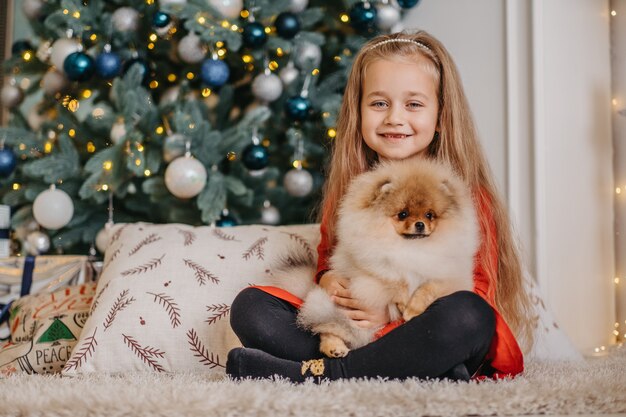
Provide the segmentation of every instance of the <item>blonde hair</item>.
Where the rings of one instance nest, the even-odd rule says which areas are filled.
[[[427,61],[439,90],[439,108],[438,133],[428,147],[428,156],[451,164],[472,190],[485,194],[491,205],[495,226],[496,240],[486,239],[483,243],[487,253],[498,253],[497,267],[484,256],[478,257],[490,283],[490,298],[495,300],[495,305],[526,351],[532,345],[533,335],[531,313],[531,301],[524,287],[520,256],[506,207],[500,197],[487,161],[483,153],[458,71],[449,53],[439,41],[423,30],[412,34],[400,33],[378,36],[366,43],[355,58],[347,82],[337,124],[337,133],[333,146],[320,217],[325,217],[331,248],[336,240],[334,234],[338,204],[353,177],[371,168],[377,162],[377,155],[365,144],[360,131],[361,122],[360,109],[362,83],[369,64],[376,60],[402,59]],[[486,224],[489,220],[488,216],[479,216],[483,229],[488,230],[494,226]]]

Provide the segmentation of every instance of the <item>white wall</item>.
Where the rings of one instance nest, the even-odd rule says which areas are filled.
[[[461,73],[489,161],[502,189],[506,193],[524,249],[525,258],[538,280],[548,303],[561,326],[580,350],[588,354],[596,347],[610,343],[614,320],[613,194],[610,91],[609,18],[608,0],[423,0],[406,16],[405,29],[425,29],[439,38],[453,54]]]

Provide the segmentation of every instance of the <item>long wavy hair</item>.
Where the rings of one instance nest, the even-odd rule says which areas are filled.
[[[500,196],[480,143],[471,112],[456,65],[445,47],[431,35],[423,31],[413,33],[397,33],[375,37],[365,44],[354,60],[347,82],[337,124],[337,134],[332,147],[332,153],[319,217],[325,219],[331,248],[336,240],[335,227],[339,202],[353,177],[370,169],[377,161],[377,155],[365,144],[360,130],[361,122],[360,110],[363,81],[369,65],[376,60],[401,60],[422,63],[426,57],[427,67],[439,88],[439,120],[436,134],[428,149],[428,156],[451,164],[472,190],[485,194],[491,203],[496,236],[495,242],[487,238],[481,245],[489,253],[498,253],[497,265],[482,256],[476,257],[488,276],[492,293],[488,295],[513,331],[525,351],[532,346],[533,338],[531,301],[524,287],[520,255],[507,209]],[[393,39],[408,39],[416,42],[399,41],[384,42]],[[484,223],[489,221],[485,216],[479,216],[479,222]],[[494,225],[481,224],[486,231]]]

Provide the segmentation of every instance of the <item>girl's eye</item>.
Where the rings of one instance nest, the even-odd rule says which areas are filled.
[[[429,221],[431,221],[435,218],[435,214],[432,212],[430,211],[426,213],[425,216]]]
[[[409,102],[407,106],[412,109],[416,109],[422,107],[421,103],[415,102],[411,102],[410,104]]]
[[[398,214],[397,216],[399,220],[403,220],[407,218],[409,214],[406,210],[404,210],[399,213]]]
[[[381,101],[376,102],[372,103],[372,106],[377,108],[381,108],[386,107],[386,103]]]

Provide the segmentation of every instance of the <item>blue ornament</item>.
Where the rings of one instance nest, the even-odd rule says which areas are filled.
[[[300,30],[300,22],[297,15],[293,13],[289,12],[283,12],[278,15],[275,21],[276,30],[279,36],[286,39],[290,39],[294,37]]]
[[[0,147],[0,177],[5,178],[10,176],[14,170],[17,163],[17,159],[15,155],[12,150],[8,148],[4,148]]]
[[[153,16],[152,22],[153,26],[157,27],[158,28],[163,28],[167,26],[171,21],[171,17],[166,13],[159,11],[157,11]]]
[[[27,50],[32,51],[33,49],[32,45],[31,44],[28,40],[18,40],[13,43],[13,44],[11,48],[12,55],[18,55]]]
[[[308,116],[312,108],[311,101],[307,98],[300,96],[295,96],[286,100],[285,105],[285,111],[289,118],[296,121],[301,121],[305,120]]]
[[[224,61],[217,59],[207,59],[203,61],[201,68],[201,77],[204,83],[211,87],[220,87],[224,85],[229,79],[230,71],[228,65]]]
[[[149,66],[147,62],[140,58],[133,58],[123,63],[123,73],[126,74],[131,67],[136,64],[136,65],[140,66],[140,73],[142,76],[142,83],[145,84],[147,83],[148,77],[150,70]]]
[[[377,11],[375,7],[369,3],[361,2],[354,4],[349,13],[351,25],[356,29],[362,31],[366,31],[371,29],[375,27],[375,23],[377,14]]]
[[[267,35],[265,29],[263,25],[257,22],[251,22],[244,26],[242,35],[243,43],[247,46],[253,48],[257,48],[265,44],[267,40]]]
[[[111,79],[115,77],[120,74],[122,67],[121,59],[116,53],[110,52],[104,52],[97,57],[96,62],[96,72],[98,76],[104,79]]]
[[[418,4],[420,0],[397,0],[398,5],[401,7],[406,9],[411,8]]]
[[[237,226],[238,224],[237,220],[232,216],[228,214],[222,214],[218,220],[216,222],[216,226],[221,227],[230,227]]]
[[[68,78],[73,81],[87,81],[92,77],[95,71],[95,62],[93,58],[83,52],[73,52],[66,57],[64,61],[63,68]]]
[[[250,144],[243,150],[241,159],[244,166],[250,170],[261,170],[265,168],[269,165],[269,154],[267,148],[261,145],[254,144]]]

